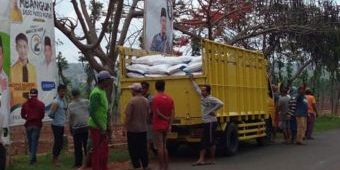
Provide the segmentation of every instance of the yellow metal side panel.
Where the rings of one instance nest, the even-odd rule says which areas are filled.
[[[211,85],[212,89],[212,95],[222,100],[225,104],[218,114],[220,116],[231,116],[250,115],[267,114],[265,109],[267,96],[266,71],[266,63],[262,54],[252,51],[238,48],[214,42],[207,40],[203,40],[204,52],[204,70],[207,78],[206,83]]]
[[[223,108],[218,111],[218,116],[221,117],[239,116],[240,119],[247,118],[252,115],[267,114],[267,91],[266,62],[262,54],[253,51],[242,49],[227,45],[214,42],[207,40],[203,40],[203,75],[194,77],[198,84],[210,84],[212,88],[212,95],[222,100],[225,104]],[[130,63],[132,56],[140,57],[145,55],[154,54],[143,50],[134,50],[129,48],[119,47],[120,63],[119,62],[121,76],[120,80],[121,91],[120,110],[122,121],[124,118],[124,111],[127,103],[131,97],[130,90],[126,87],[135,82],[146,81],[150,83],[150,92],[155,95],[154,85],[155,81],[161,79],[165,80],[166,84],[166,93],[173,97],[175,104],[176,118],[181,125],[187,125],[201,123],[200,97],[193,89],[191,83],[186,76],[176,76],[157,78],[127,78],[126,73],[125,66]]]

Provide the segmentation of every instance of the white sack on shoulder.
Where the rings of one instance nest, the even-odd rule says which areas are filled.
[[[187,67],[187,64],[176,64],[178,65],[170,66],[167,70],[167,74],[172,74],[176,72],[180,71]]]
[[[128,70],[129,72],[140,73],[138,74],[143,74],[147,73],[150,67],[150,66],[142,64],[131,64],[133,65],[128,65],[126,66],[126,70]]]
[[[161,65],[156,65],[149,67],[148,72],[146,73],[153,74],[166,74],[167,72],[168,67],[169,69],[169,65],[167,64],[159,64]]]
[[[183,71],[186,72],[191,73],[201,71],[202,69],[202,62],[198,62],[196,63],[189,64],[185,69],[184,67]]]

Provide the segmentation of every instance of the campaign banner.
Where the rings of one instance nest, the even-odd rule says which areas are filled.
[[[157,3],[155,3],[155,0],[145,0],[144,27],[144,49],[151,51],[156,51],[162,53],[171,54],[173,50],[172,46],[173,34],[173,9],[172,0],[157,0]]]
[[[10,125],[20,125],[24,124],[25,119],[22,119],[20,113],[22,104],[30,97],[29,94],[30,89],[35,88],[38,90],[38,98],[43,101],[47,111],[56,94],[57,70],[55,52],[53,6],[52,0],[10,0],[9,16],[10,24],[10,49],[11,53],[10,58],[9,80],[10,98]],[[46,115],[44,120],[50,120]]]
[[[0,9],[0,64],[0,97],[1,95],[0,102],[0,129],[3,133],[1,134],[0,139],[4,144],[9,144],[10,140],[9,139],[9,111],[10,107],[9,102],[9,84],[8,79],[10,64],[10,39],[9,32],[10,28],[9,21],[9,1],[4,1],[6,2],[1,2]]]

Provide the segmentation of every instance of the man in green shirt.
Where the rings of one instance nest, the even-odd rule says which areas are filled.
[[[108,137],[107,133],[108,127],[107,128],[108,121],[107,116],[108,118],[108,101],[105,89],[108,89],[111,85],[113,78],[108,71],[102,71],[97,74],[98,85],[91,91],[89,102],[90,100],[90,115],[89,119],[88,124],[90,131],[90,137],[92,141],[93,147],[91,158],[92,170],[107,170],[108,156]]]

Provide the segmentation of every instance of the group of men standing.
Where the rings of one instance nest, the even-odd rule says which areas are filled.
[[[142,168],[146,170],[150,169],[148,157],[148,149],[154,146],[156,147],[160,170],[168,170],[168,155],[166,147],[166,141],[168,132],[171,131],[171,127],[174,116],[175,107],[173,99],[165,93],[165,83],[162,79],[155,82],[155,87],[157,94],[151,97],[148,91],[149,85],[147,82],[135,83],[130,86],[129,87],[133,96],[127,105],[125,112],[124,135],[127,135],[128,149],[132,164],[134,169]]]
[[[134,169],[139,169],[141,168],[145,170],[150,169],[148,157],[148,152],[147,148],[151,149],[155,147],[157,151],[158,162],[159,170],[169,170],[168,154],[166,144],[168,132],[171,132],[172,122],[175,116],[175,107],[173,99],[165,93],[165,80],[157,80],[155,83],[156,94],[152,97],[148,91],[149,85],[148,83],[144,81],[140,83],[134,83],[129,87],[133,96],[127,105],[125,112],[125,121],[124,125],[125,129],[124,134],[127,134],[128,148],[132,164]],[[201,140],[201,149],[199,159],[192,166],[211,164],[215,163],[215,146],[217,122],[216,111],[223,106],[223,102],[216,98],[211,96],[211,87],[207,85],[198,86],[194,80],[193,76],[191,74],[189,77],[193,85],[194,90],[201,96],[201,103],[203,126],[203,134]],[[209,150],[210,156],[210,161],[205,161],[205,155]]]
[[[64,126],[68,118],[70,131],[73,137],[74,147],[74,154],[75,158],[74,163],[74,168],[82,167],[83,163],[83,155],[87,156],[85,164],[91,162],[92,169],[97,170],[107,170],[108,154],[108,121],[108,116],[109,106],[106,91],[111,85],[113,78],[108,71],[102,71],[97,74],[97,85],[92,91],[90,95],[89,100],[80,98],[80,91],[76,88],[72,90],[72,100],[68,105],[65,99],[65,95],[67,91],[67,87],[64,85],[58,85],[57,94],[46,114],[52,119],[51,126],[54,138],[53,148],[52,151],[53,157],[52,161],[54,166],[60,166],[59,156],[62,150],[64,134]],[[36,154],[39,141],[40,132],[42,127],[42,120],[45,115],[45,104],[38,99],[38,90],[34,88],[30,90],[28,99],[22,106],[21,113],[21,117],[26,120],[25,125],[28,143],[29,159],[30,164],[35,164],[37,161]],[[90,138],[88,141],[88,134]]]
[[[297,90],[285,88],[281,90],[281,94],[275,93],[276,88],[274,88],[274,99],[276,107],[276,114],[272,115],[272,123],[274,128],[278,128],[282,130],[284,138],[284,143],[289,144],[294,143],[298,145],[302,145],[306,144],[305,139],[315,139],[312,135],[314,126],[315,120],[318,114],[316,106],[316,100],[312,93],[310,89],[304,86],[300,86]]]
[[[108,118],[109,106],[106,91],[111,85],[113,77],[106,71],[102,71],[97,74],[97,85],[91,92],[89,100],[80,98],[80,91],[76,89],[72,90],[73,100],[68,104],[66,103],[65,96],[67,89],[63,84],[58,87],[58,93],[53,102],[48,112],[48,116],[52,119],[52,128],[54,139],[53,152],[53,164],[60,167],[59,157],[63,142],[64,126],[68,118],[71,133],[73,137],[75,149],[74,152],[75,160],[74,167],[80,167],[83,162],[83,154],[87,155],[86,161],[91,162],[91,166],[93,170],[107,170],[108,156],[108,136],[109,126]],[[140,83],[134,83],[130,86],[132,97],[128,103],[125,110],[125,118],[123,134],[127,136],[128,148],[133,168],[146,170],[151,169],[149,165],[148,149],[155,148],[158,160],[159,170],[169,170],[168,155],[166,146],[167,136],[172,127],[172,122],[175,116],[175,107],[174,100],[169,95],[165,93],[165,80],[156,80],[154,89],[158,92],[152,96],[149,92],[149,83],[144,81]],[[201,141],[201,148],[199,160],[192,165],[215,164],[215,145],[217,121],[216,115],[216,111],[223,106],[223,102],[216,98],[211,96],[211,87],[208,85],[197,86],[192,75],[189,77],[195,90],[201,96],[201,103],[203,126],[203,133]],[[38,99],[38,89],[31,89],[29,95],[29,99],[23,104],[21,112],[22,118],[27,120],[25,124],[28,142],[30,164],[34,164],[37,160],[36,155],[41,127],[42,127],[42,120],[45,114],[45,104]],[[210,151],[210,161],[205,161],[205,153]]]

